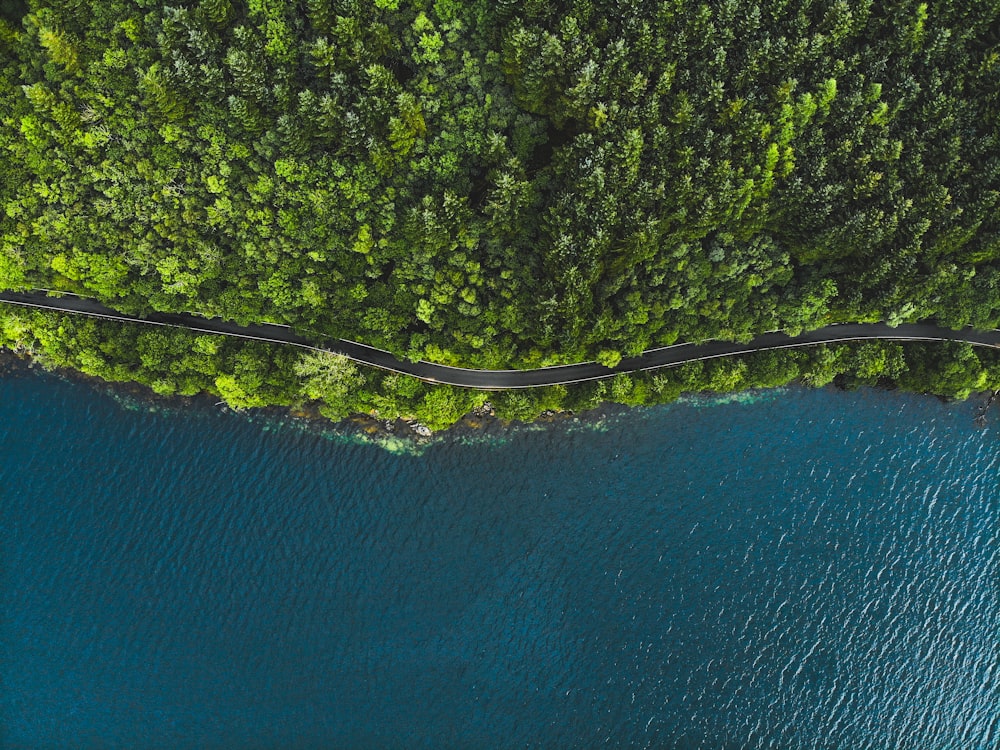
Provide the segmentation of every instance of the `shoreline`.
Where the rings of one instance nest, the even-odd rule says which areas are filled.
[[[506,420],[497,416],[489,403],[466,414],[444,430],[432,431],[417,421],[400,418],[384,419],[372,414],[356,413],[335,421],[321,414],[318,403],[312,402],[296,406],[274,406],[235,409],[207,391],[191,396],[158,394],[150,387],[137,381],[110,381],[67,367],[46,368],[30,355],[0,347],[0,378],[32,377],[44,373],[68,382],[81,384],[105,393],[127,408],[129,401],[147,410],[161,407],[179,412],[198,410],[209,412],[225,411],[251,419],[261,418],[282,423],[292,422],[317,433],[332,433],[362,439],[373,444],[385,446],[390,441],[401,441],[412,447],[425,447],[438,440],[478,438],[485,439],[506,437],[514,430],[574,421],[595,424],[608,417],[626,412],[636,407],[609,401],[583,412],[565,411],[547,411],[530,421]],[[977,405],[970,419],[978,429],[987,426],[994,407],[1000,408],[1000,391],[987,390],[970,394],[967,399],[957,399],[938,394],[921,393],[945,403],[961,401]],[[682,393],[681,397],[725,398],[755,391],[770,391],[774,388],[750,389],[713,393],[698,392]],[[853,390],[838,380],[826,386],[842,391]],[[890,385],[870,386],[887,392],[899,389]],[[803,383],[790,383],[805,388],[811,387]]]
[[[317,403],[311,402],[297,406],[275,406],[235,409],[207,391],[191,396],[158,394],[150,386],[134,381],[110,381],[67,367],[47,368],[31,356],[0,346],[0,378],[32,377],[41,374],[46,374],[68,382],[81,384],[108,394],[117,401],[131,401],[143,407],[162,407],[178,411],[201,410],[208,412],[229,412],[233,414],[283,421],[291,420],[320,432],[331,431],[367,439],[375,443],[390,439],[404,440],[415,445],[426,445],[439,438],[496,437],[519,425],[551,424],[581,417],[573,411],[547,413],[530,422],[500,419],[491,408],[473,410],[444,430],[430,431],[419,422],[403,419],[384,419],[370,414],[356,413],[335,421],[321,414]],[[609,403],[587,412],[588,418],[600,419],[606,413],[628,410],[628,406]]]

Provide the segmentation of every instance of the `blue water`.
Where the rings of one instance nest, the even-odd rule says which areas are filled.
[[[993,749],[1000,746],[1000,430],[973,427],[974,405],[875,391],[787,390],[733,403],[696,401],[585,422],[511,432],[504,441],[441,441],[417,456],[209,408],[157,411],[125,408],[107,393],[44,375],[0,378],[0,735],[6,748],[492,748],[536,747]]]

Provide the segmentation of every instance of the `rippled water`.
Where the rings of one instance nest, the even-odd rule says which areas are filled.
[[[46,376],[0,379],[0,721],[7,748],[479,748],[536,747],[993,749],[1000,746],[999,430],[973,427],[974,406],[876,391],[781,391],[747,403],[691,402],[585,423],[512,432],[504,442],[441,442],[417,457],[205,409],[180,412],[124,409],[107,395]]]

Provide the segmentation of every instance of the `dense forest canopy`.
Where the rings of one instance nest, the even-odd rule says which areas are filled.
[[[818,0],[464,0],[5,0],[0,7],[0,288],[60,288],[94,296],[125,311],[193,311],[249,322],[266,320],[385,347],[403,356],[481,367],[529,366],[597,357],[608,363],[651,346],[712,337],[745,339],[770,329],[798,330],[837,321],[935,319],[948,325],[990,327],[1000,322],[1000,0],[857,2]],[[72,365],[117,378],[138,367],[116,328],[94,324],[90,346],[46,316],[6,312],[6,341],[65,353]],[[190,383],[151,353],[142,363],[163,392],[240,383],[232,363],[204,364]],[[883,346],[881,375],[899,379],[917,367]],[[288,384],[255,390],[244,382],[246,400],[295,400]],[[802,354],[785,354],[779,369],[795,378]],[[390,385],[423,399],[423,386]],[[324,397],[300,383],[296,393]]]

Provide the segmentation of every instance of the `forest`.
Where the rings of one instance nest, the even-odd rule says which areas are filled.
[[[388,349],[400,357],[497,370],[595,359],[610,366],[649,347],[710,338],[745,340],[768,330],[800,331],[842,321],[933,321],[952,327],[994,328],[1000,319],[1000,1],[711,0],[1,0],[0,22],[0,289],[52,288],[91,296],[126,312],[185,311],[243,322],[277,322],[322,338],[341,337]],[[331,419],[355,412],[420,419],[437,430],[488,400],[508,419],[530,419],[544,411],[667,401],[682,393],[801,383],[884,384],[954,397],[1000,387],[1000,356],[966,346],[872,343],[760,354],[576,386],[491,394],[438,386],[356,365],[340,357],[194,334],[0,308],[0,343],[52,367],[69,367],[110,380],[143,382],[162,394],[217,393],[235,408],[317,402]]]

